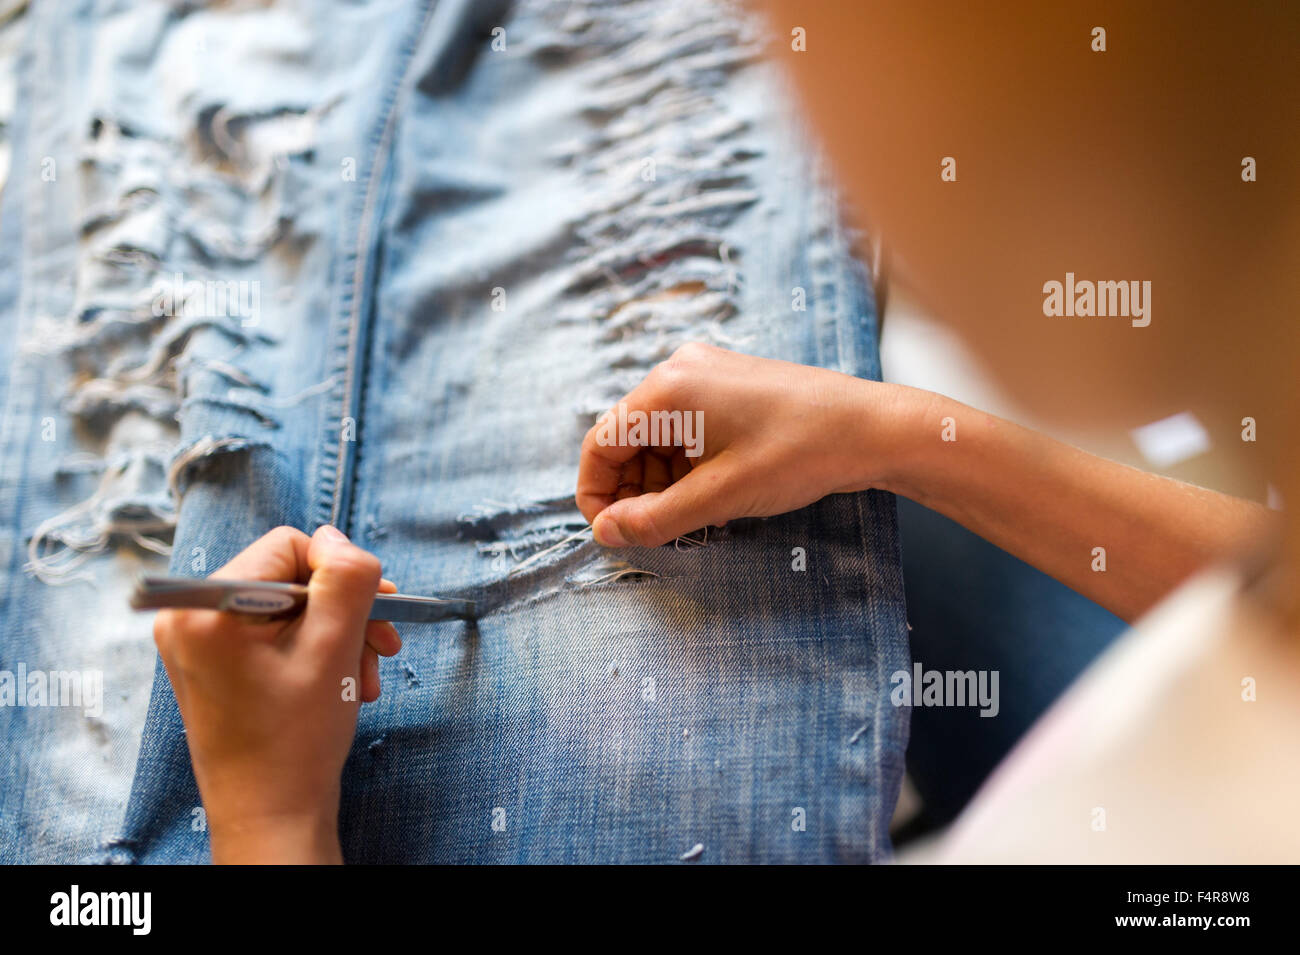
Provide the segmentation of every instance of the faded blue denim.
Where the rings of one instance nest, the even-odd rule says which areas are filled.
[[[80,175],[109,220],[70,199],[61,234],[38,243],[79,281],[79,293],[43,311],[70,329],[95,328],[108,293],[136,294],[164,276],[261,283],[258,313],[142,318],[101,332],[112,353],[61,344],[35,359],[6,351],[4,368],[40,369],[65,421],[144,419],[179,425],[166,454],[130,497],[155,509],[146,542],[174,527],[173,572],[209,573],[273,525],[335,523],[378,556],[404,592],[470,596],[480,602],[480,620],[404,627],[405,650],[382,664],[383,698],[364,709],[343,782],[341,837],[348,862],[671,862],[701,844],[700,863],[881,861],[903,765],[908,713],[890,706],[888,674],[909,664],[893,499],[877,492],[837,496],[791,516],[736,523],[663,548],[609,552],[593,543],[573,502],[579,441],[595,417],[688,339],[879,377],[874,310],[868,278],[775,69],[757,59],[761,26],[725,2],[387,3],[235,11],[105,2],[81,6],[69,48],[48,42],[67,10],[35,9],[26,67],[33,104],[21,161],[31,164],[57,140],[97,157]],[[129,791],[73,818],[52,799],[26,795],[51,783],[44,731],[15,710],[0,710],[5,753],[0,854],[6,861],[204,862],[210,853],[175,698],[158,666]],[[6,547],[85,497],[88,485],[62,489],[12,381],[6,402]],[[17,557],[2,568],[5,661],[43,641],[36,624],[66,628],[84,583],[57,588],[18,568]],[[22,205],[37,187],[12,188],[0,219],[5,254],[21,257],[21,288],[3,285],[5,321],[23,331],[38,320],[20,301],[43,275]],[[128,564],[142,510],[100,515],[109,540],[83,567]],[[111,386],[79,390],[70,370],[78,357]],[[34,118],[45,97],[60,99],[59,120]],[[95,773],[85,767],[69,788],[96,793]],[[124,623],[147,646],[149,618]]]

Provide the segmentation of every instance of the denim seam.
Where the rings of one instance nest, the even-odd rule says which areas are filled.
[[[809,271],[813,278],[818,311],[817,346],[819,354],[824,341],[834,347],[834,364],[823,359],[823,365],[860,377],[867,373],[878,378],[878,356],[874,364],[869,360],[870,350],[860,346],[863,334],[870,333],[878,353],[878,324],[870,269],[850,257],[846,269],[862,268],[866,272],[860,304],[845,292],[852,288],[854,276],[833,265],[843,257],[834,255],[841,239],[847,240],[846,229],[840,217],[832,184],[824,184],[815,201],[814,215],[823,221],[825,231],[816,230],[810,243]],[[868,858],[883,859],[892,853],[886,834],[883,845],[878,837],[893,812],[898,795],[896,786],[885,784],[889,769],[885,760],[892,741],[883,738],[883,729],[889,725],[888,691],[887,659],[896,647],[887,627],[876,627],[877,641],[872,653],[875,669],[876,699],[869,718],[874,728],[871,769],[879,785],[879,820],[867,820],[866,833]],[[897,561],[897,512],[893,495],[874,491],[856,495],[854,503],[861,532],[860,545],[864,554],[888,548]],[[894,529],[892,549],[869,529],[879,529],[881,517],[887,517]],[[897,733],[904,748],[909,731],[909,712],[898,713]],[[874,585],[863,596],[867,619],[872,619],[875,610]],[[835,840],[840,845],[856,845],[859,833],[842,831]],[[871,320],[858,313],[858,307],[871,309]],[[833,307],[829,317],[822,310],[827,304]],[[833,339],[824,333],[833,329]]]
[[[351,440],[343,440],[343,422],[350,416],[359,432],[361,365],[360,346],[364,338],[362,325],[370,319],[361,306],[370,303],[365,281],[374,257],[372,229],[376,211],[386,184],[388,160],[398,116],[397,103],[407,87],[414,53],[428,27],[437,2],[428,2],[417,26],[400,47],[401,64],[381,101],[382,123],[371,136],[374,147],[354,240],[343,255],[347,264],[336,300],[337,308],[345,314],[334,330],[335,349],[340,359],[333,370],[338,382],[330,397],[340,410],[333,436],[327,430],[322,438],[316,523],[339,523],[346,519],[349,503],[348,484],[354,461],[358,433],[354,433]]]

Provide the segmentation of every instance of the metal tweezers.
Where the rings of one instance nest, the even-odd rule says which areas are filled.
[[[308,597],[307,586],[292,583],[150,576],[143,576],[138,579],[130,599],[130,606],[137,610],[169,608],[211,609],[262,618],[281,619],[295,616],[305,608]],[[456,618],[475,620],[475,602],[463,599],[424,597],[402,594],[376,594],[370,612],[370,619],[398,622],[430,622]]]

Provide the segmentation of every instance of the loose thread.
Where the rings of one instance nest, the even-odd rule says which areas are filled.
[[[578,539],[592,530],[591,525],[587,525],[578,531],[553,545],[542,550],[527,558],[509,571],[507,576],[512,576],[551,553]]]

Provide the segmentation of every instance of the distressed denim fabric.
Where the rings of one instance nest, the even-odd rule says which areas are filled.
[[[125,598],[136,571],[165,569],[179,502],[196,461],[263,449],[270,463],[246,461],[258,476],[258,494],[286,489],[274,506],[251,500],[190,509],[194,519],[230,529],[217,552],[176,551],[176,572],[203,575],[246,544],[259,521],[308,523],[300,490],[324,425],[324,393],[335,351],[320,345],[344,262],[339,213],[359,191],[355,167],[397,82],[381,85],[419,31],[424,13],[408,4],[202,7],[197,5],[123,2],[35,4],[23,14],[16,108],[7,130],[11,162],[0,214],[0,401],[0,620],[0,674],[102,672],[103,712],[88,717],[84,707],[0,706],[0,860],[47,862],[125,858],[116,848],[134,779],[156,667],[149,618],[129,612]],[[326,155],[313,152],[319,142],[348,144]]]
[[[758,60],[759,25],[727,2],[404,2],[235,11],[123,5],[117,56],[132,69],[103,67],[93,109],[70,126],[118,162],[102,191],[153,245],[144,273],[122,278],[122,288],[148,288],[160,273],[260,283],[259,314],[244,306],[126,325],[161,362],[147,382],[175,406],[151,408],[118,363],[104,376],[125,394],[102,413],[180,424],[156,486],[159,513],[175,523],[171,569],[188,575],[213,570],[273,525],[336,523],[381,560],[405,592],[467,596],[479,601],[480,619],[403,627],[404,651],[382,665],[384,697],[364,708],[343,782],[341,833],[348,862],[673,862],[699,844],[698,862],[881,860],[902,768],[908,713],[890,705],[888,675],[908,662],[893,498],[877,493],[835,496],[791,516],[740,522],[661,548],[608,552],[594,543],[572,501],[579,440],[597,416],[688,339],[878,377],[874,311],[868,280],[774,68]],[[31,816],[12,784],[28,757],[5,774],[5,857],[54,857],[81,841],[84,859],[196,863],[209,858],[201,808],[173,695],[158,667],[128,800],[114,830],[68,819],[50,803]],[[38,512],[10,525],[26,533],[46,511],[50,473],[29,462],[17,477]],[[4,586],[48,605],[70,598],[10,569]],[[102,32],[116,19],[99,4],[87,27]],[[200,63],[187,83],[165,65]],[[67,309],[52,314],[78,331],[85,320]],[[42,824],[59,831],[57,845],[33,833]],[[147,202],[129,197],[148,171]]]
[[[78,121],[63,111],[72,107],[73,90],[52,80],[65,64],[81,55],[79,23],[47,7],[25,12],[10,4],[0,17],[4,100],[4,192],[0,210],[0,525],[0,860],[7,862],[78,861],[117,831],[126,808],[155,664],[147,629],[124,608],[123,594],[135,569],[165,566],[159,534],[170,510],[161,463],[171,444],[166,425],[151,417],[79,400],[104,383],[99,373],[118,357],[128,360],[133,349],[96,320],[113,296],[105,245],[83,229],[94,213],[79,212],[79,178],[93,176],[95,162],[71,146]],[[43,83],[48,96],[33,95]]]

